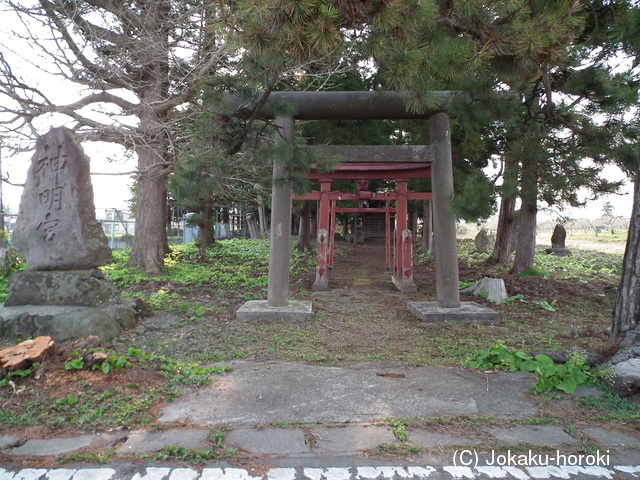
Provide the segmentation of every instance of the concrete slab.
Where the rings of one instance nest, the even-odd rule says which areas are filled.
[[[222,364],[233,368],[233,372],[213,378],[209,386],[187,393],[166,406],[160,415],[159,422],[187,421],[201,426],[250,424],[259,425],[274,422],[369,422],[391,417],[404,418],[421,418],[444,415],[479,415],[503,418],[526,418],[536,414],[536,408],[527,394],[535,378],[533,374],[520,372],[487,374],[454,368],[436,367],[410,367],[384,368],[372,366],[347,368],[282,362],[260,362],[234,361]],[[380,373],[394,373],[395,377],[381,376]]]
[[[436,448],[442,446],[468,446],[477,445],[482,443],[480,440],[460,437],[451,436],[425,430],[409,431],[408,441],[413,444],[425,448]]]
[[[266,428],[262,429],[250,428],[243,428],[239,429],[235,429],[227,433],[224,440],[225,445],[233,445],[239,448],[256,454],[281,455],[302,454],[311,452],[310,448],[305,442],[305,438],[304,434],[301,430],[294,428]]]
[[[9,447],[20,442],[23,438],[18,436],[12,435],[3,435],[5,436],[0,436],[0,449],[8,448]]]
[[[381,445],[394,443],[398,441],[388,426],[370,426],[321,427],[312,429],[311,434],[315,442],[314,451],[320,453],[339,453],[347,455],[357,454],[363,450],[374,449]]]
[[[555,426],[544,425],[542,426],[517,426],[510,428],[497,428],[487,431],[496,439],[509,445],[518,445],[521,443],[543,446],[558,446],[562,444],[575,444],[579,441],[565,432],[562,428]]]
[[[125,443],[116,449],[116,453],[121,454],[126,454],[145,453],[159,451],[163,450],[165,446],[177,446],[190,449],[195,449],[200,450],[206,448],[211,434],[211,430],[193,429],[186,430],[180,429],[175,429],[159,432],[154,432],[136,431],[131,433]]]
[[[245,303],[236,311],[236,319],[239,321],[278,320],[297,321],[309,320],[312,314],[312,302],[306,301],[289,301],[288,306],[278,307],[267,306],[267,300],[253,300]]]
[[[640,439],[635,437],[611,430],[607,430],[596,427],[591,427],[583,430],[582,431],[585,435],[596,441],[603,446],[620,447],[635,447],[640,446]]]
[[[461,302],[460,308],[442,308],[438,306],[437,302],[409,302],[408,305],[410,311],[424,322],[442,322],[446,321],[455,322],[490,322],[494,323],[499,322],[499,316],[497,312],[487,307],[482,306],[473,302]]]
[[[29,440],[22,446],[12,449],[9,454],[19,456],[39,456],[62,455],[70,453],[91,446],[95,436],[89,435],[75,437],[65,438],[58,438],[42,440],[34,439]]]

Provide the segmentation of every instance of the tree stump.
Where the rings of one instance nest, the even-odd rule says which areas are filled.
[[[17,345],[0,350],[0,368],[6,372],[8,372],[26,369],[34,363],[42,361],[46,353],[50,351],[54,346],[54,342],[52,338],[47,336],[42,336],[31,340],[27,340]]]
[[[461,293],[469,294],[477,296],[480,296],[481,292],[486,292],[486,298],[497,303],[501,303],[504,299],[508,298],[508,296],[505,285],[504,280],[495,278],[484,277],[474,285],[461,290]]]

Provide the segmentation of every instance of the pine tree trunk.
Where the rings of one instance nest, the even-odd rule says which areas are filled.
[[[537,212],[538,176],[538,163],[534,158],[530,158],[523,166],[523,173],[521,181],[521,205],[516,255],[511,273],[516,274],[520,273],[533,266],[535,254]]]
[[[640,338],[640,175],[640,159],[638,160],[634,193],[633,206],[623,263],[622,275],[614,305],[611,333],[609,343],[624,346],[637,343]]]
[[[208,196],[205,201],[202,209],[200,212],[200,217],[198,235],[197,239],[199,252],[200,257],[204,257],[206,250],[214,241],[214,213],[213,198]]]
[[[311,201],[305,201],[300,219],[300,224],[298,241],[295,248],[299,251],[311,250]]]
[[[510,262],[512,249],[511,247],[513,232],[515,225],[514,213],[515,209],[515,197],[509,196],[503,194],[499,213],[498,224],[494,249],[490,258],[490,262],[503,264]]]
[[[511,255],[513,251],[512,244],[513,235],[515,227],[515,218],[514,213],[515,209],[517,186],[517,167],[510,158],[506,158],[504,177],[498,223],[495,242],[494,249],[490,258],[490,262],[503,264],[511,261]]]

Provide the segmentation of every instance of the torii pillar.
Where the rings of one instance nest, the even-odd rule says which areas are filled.
[[[455,218],[451,209],[454,193],[451,148],[450,119],[445,113],[436,113],[429,118],[429,132],[433,158],[432,167],[432,180],[434,235],[435,261],[437,302],[409,302],[408,307],[412,313],[425,322],[451,321],[458,322],[499,322],[498,312],[473,302],[460,302],[458,281],[458,267]]]
[[[266,319],[293,320],[304,320],[310,318],[312,313],[312,303],[307,301],[297,301],[289,300],[289,281],[291,241],[292,187],[287,177],[287,158],[279,158],[274,161],[273,170],[272,203],[271,216],[269,270],[267,296],[267,300],[255,300],[247,302],[236,312],[236,319],[243,321]],[[294,139],[295,127],[294,118],[289,116],[275,116],[276,141],[292,143]]]

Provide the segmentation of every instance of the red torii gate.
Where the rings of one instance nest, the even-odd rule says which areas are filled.
[[[294,197],[294,200],[304,200],[319,201],[319,217],[317,237],[317,253],[316,277],[313,287],[314,291],[328,288],[328,272],[333,268],[334,235],[335,231],[335,214],[341,212],[359,213],[372,212],[385,213],[386,237],[386,267],[389,272],[391,264],[391,246],[390,215],[393,211],[390,205],[392,201],[396,203],[395,213],[396,225],[393,242],[394,249],[392,279],[397,288],[402,292],[416,292],[416,286],[413,282],[413,244],[412,231],[407,228],[407,200],[431,200],[432,194],[408,191],[407,182],[412,179],[431,177],[431,163],[425,159],[427,147],[373,146],[324,146],[315,148],[320,154],[344,157],[347,161],[337,166],[329,173],[312,171],[306,177],[320,182],[320,190]],[[356,193],[344,193],[331,190],[331,183],[336,180],[350,180],[367,181],[376,179],[395,180],[397,191],[380,193],[361,190]],[[363,201],[381,200],[385,202],[385,208],[371,208],[362,206]],[[358,208],[337,208],[337,201],[359,201]],[[357,151],[357,159],[352,157]]]

